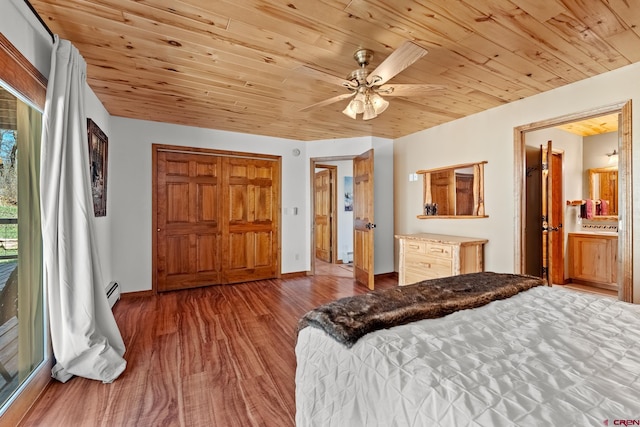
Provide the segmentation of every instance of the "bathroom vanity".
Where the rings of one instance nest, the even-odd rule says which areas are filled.
[[[584,284],[617,291],[617,255],[618,237],[616,232],[577,232],[568,234],[568,258],[569,279],[574,283]]]

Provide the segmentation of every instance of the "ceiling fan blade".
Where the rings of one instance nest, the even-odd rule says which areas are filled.
[[[367,76],[367,82],[371,84],[375,80],[375,85],[380,85],[385,83],[399,73],[411,65],[420,58],[427,54],[427,50],[411,41],[406,41],[392,53],[374,70]]]
[[[325,106],[334,103],[354,96],[355,92],[351,93],[348,93],[336,96],[322,101],[306,107],[299,111],[304,112],[314,108]]]
[[[351,82],[343,78],[338,77],[310,67],[302,65],[296,68],[295,71],[305,74],[319,80],[345,87],[355,87]]]
[[[379,87],[377,91],[383,96],[421,96],[432,93],[432,92],[446,89],[447,87],[443,85],[431,84],[387,84]]]

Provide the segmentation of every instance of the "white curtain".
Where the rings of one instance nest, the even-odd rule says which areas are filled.
[[[76,48],[68,40],[59,40],[56,35],[53,48],[44,115],[41,154],[41,199],[43,242],[44,276],[47,293],[52,343],[56,363],[52,371],[53,377],[64,383],[74,375],[110,383],[125,370],[126,362],[122,356],[126,349],[106,297],[95,236],[93,207],[90,185],[87,132],[84,98],[86,75],[86,64]]]

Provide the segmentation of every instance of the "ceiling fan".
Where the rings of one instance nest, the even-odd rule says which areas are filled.
[[[363,120],[369,120],[384,112],[390,103],[381,96],[418,96],[435,90],[444,89],[446,86],[430,84],[385,84],[391,79],[422,57],[427,54],[427,50],[411,41],[406,41],[371,72],[366,68],[374,56],[370,49],[359,49],[352,55],[360,67],[352,72],[344,79],[332,75],[303,65],[299,70],[318,79],[345,87],[349,92],[314,104],[304,108],[299,111],[307,111],[311,109],[328,105],[349,98],[353,98],[342,112],[355,120],[358,114],[362,114]]]

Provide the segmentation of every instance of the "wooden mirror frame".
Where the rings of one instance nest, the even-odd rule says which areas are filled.
[[[416,216],[420,219],[433,219],[437,218],[441,219],[445,218],[454,219],[483,218],[489,217],[485,215],[484,194],[484,165],[487,161],[480,162],[461,164],[426,170],[420,170],[415,173],[423,175],[423,209],[426,204],[436,203],[433,199],[431,187],[432,182],[431,177],[433,173],[452,172],[459,169],[473,168],[473,213],[470,215],[445,214],[447,215],[426,215],[424,212]],[[456,187],[451,187],[449,190],[455,200],[456,192]]]

